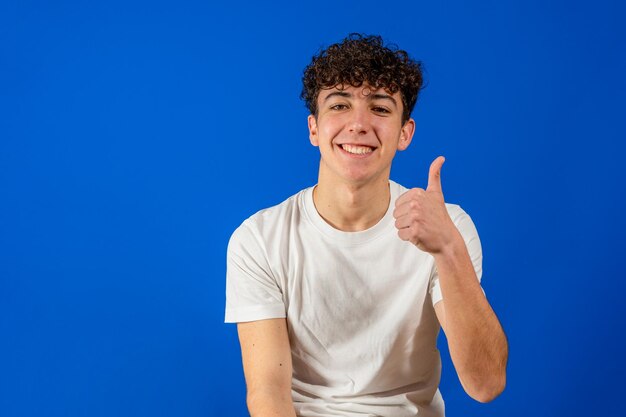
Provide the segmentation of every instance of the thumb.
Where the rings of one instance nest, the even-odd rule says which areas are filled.
[[[428,182],[427,191],[436,191],[442,193],[441,178],[441,170],[442,166],[445,161],[445,157],[440,156],[431,163],[429,171],[429,177]]]

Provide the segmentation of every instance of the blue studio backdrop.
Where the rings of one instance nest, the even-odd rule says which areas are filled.
[[[235,325],[224,325],[226,246],[231,233],[246,217],[316,183],[319,152],[309,144],[305,108],[299,99],[301,72],[314,53],[352,32],[379,34],[423,61],[428,82],[413,113],[418,127],[411,147],[396,157],[391,178],[408,187],[425,187],[430,163],[439,154],[447,157],[441,174],[447,202],[460,204],[472,217],[480,233],[484,255],[483,286],[510,339],[507,390],[491,404],[479,404],[462,392],[442,336],[439,343],[443,361],[441,388],[449,416],[621,416],[619,400],[625,388],[624,298],[625,171],[624,167],[626,42],[623,4],[617,1],[507,1],[279,3],[243,2],[53,2],[4,0],[0,7],[0,416],[246,416],[245,386]]]

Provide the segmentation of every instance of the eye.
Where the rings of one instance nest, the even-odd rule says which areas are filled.
[[[344,104],[335,104],[329,107],[332,110],[343,110],[348,108],[348,106]]]
[[[372,110],[375,112],[385,114],[390,113],[390,111],[383,107],[377,106],[372,108]]]

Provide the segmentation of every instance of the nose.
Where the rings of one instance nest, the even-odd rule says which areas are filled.
[[[367,133],[369,126],[368,112],[364,109],[357,108],[356,106],[351,113],[351,119],[349,123],[349,132],[358,135]]]

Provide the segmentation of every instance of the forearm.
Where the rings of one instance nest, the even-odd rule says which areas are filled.
[[[462,384],[470,396],[481,402],[490,401],[503,391],[506,379],[506,365],[508,354],[507,340],[497,317],[482,292],[463,238],[458,234],[457,238],[441,252],[434,255],[443,296],[445,312],[445,331],[452,359]]]
[[[296,417],[290,390],[282,390],[265,388],[263,389],[249,390],[247,394],[247,404],[251,417]]]

